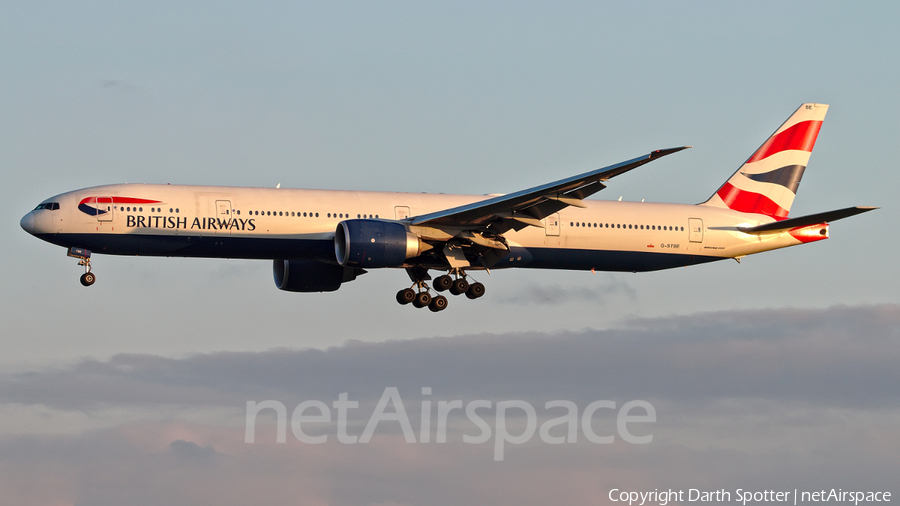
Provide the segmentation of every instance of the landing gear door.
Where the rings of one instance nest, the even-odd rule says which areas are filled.
[[[702,243],[703,239],[703,226],[702,219],[694,218],[689,218],[689,241],[695,243]]]
[[[109,222],[113,221],[114,211],[113,199],[110,197],[96,197],[96,201],[95,206],[97,210],[97,217],[99,222]]]
[[[544,221],[545,227],[545,232],[546,236],[560,236],[560,221],[558,213],[555,213],[551,215],[546,217]]]
[[[232,209],[231,202],[227,200],[216,200],[217,220],[218,230],[226,230],[230,232],[232,219]]]

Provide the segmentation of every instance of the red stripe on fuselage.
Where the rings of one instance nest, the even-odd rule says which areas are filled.
[[[787,150],[797,150],[811,152],[813,148],[823,121],[815,121],[811,120],[798,123],[787,129],[771,137],[748,159],[746,163],[756,162],[774,154]]]
[[[788,216],[788,212],[766,196],[761,194],[742,190],[726,182],[719,190],[717,194],[725,203],[729,208],[740,212],[764,214],[779,220],[784,219]]]
[[[125,197],[87,197],[80,202],[79,205],[94,202],[99,202],[106,203],[110,202],[118,204],[144,204],[159,203],[162,201]]]

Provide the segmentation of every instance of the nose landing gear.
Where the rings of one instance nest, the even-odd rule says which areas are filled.
[[[81,284],[86,287],[93,285],[96,279],[95,276],[91,271],[91,251],[81,248],[71,247],[67,252],[67,256],[79,259],[78,266],[85,266],[85,273],[80,278]]]
[[[90,272],[86,272],[80,277],[80,281],[83,286],[88,287],[86,286],[91,286],[95,281],[95,276],[94,274]]]

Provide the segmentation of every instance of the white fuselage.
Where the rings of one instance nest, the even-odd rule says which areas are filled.
[[[411,193],[130,184],[91,187],[54,196],[22,219],[22,228],[47,241],[67,247],[79,247],[106,254],[275,259],[311,259],[335,263],[333,240],[337,223],[349,219],[399,220],[487,199],[487,196]],[[774,221],[768,216],[697,205],[584,200],[585,208],[569,207],[542,220],[544,228],[530,226],[504,234],[512,253],[495,267],[520,267],[630,271],[648,271],[737,257],[803,243],[789,233],[750,234],[739,231],[738,226],[749,227]],[[420,235],[427,236],[429,231],[422,228]]]

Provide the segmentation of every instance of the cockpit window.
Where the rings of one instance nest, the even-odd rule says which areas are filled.
[[[59,208],[59,203],[53,202],[48,202],[46,203],[42,203],[38,205],[35,209],[36,210],[58,210]]]

